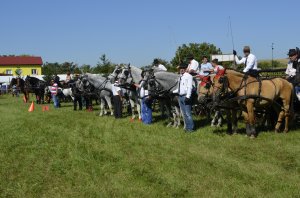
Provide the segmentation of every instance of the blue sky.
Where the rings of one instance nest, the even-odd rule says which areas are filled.
[[[300,46],[299,40],[300,36],[299,16],[300,1],[295,0],[275,1],[252,0],[246,2],[230,0],[223,1],[179,0],[102,0],[51,0],[46,1],[36,0],[2,0],[1,5],[0,19],[1,23],[0,38],[0,54],[28,54],[42,56],[44,62],[59,62],[70,61],[80,64],[88,64],[95,65],[99,59],[100,55],[105,53],[110,60],[115,63],[130,63],[137,66],[143,66],[151,63],[154,57],[158,57],[168,60],[172,59],[178,46],[185,43],[198,42],[208,42],[214,44],[221,49],[224,54],[232,51],[232,45],[229,27],[229,15],[231,19],[235,47],[241,56],[243,45],[250,45],[254,54],[260,59],[271,59],[271,44],[274,43],[274,58],[284,58],[289,48]]]

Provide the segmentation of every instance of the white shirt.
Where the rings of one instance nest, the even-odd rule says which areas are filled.
[[[114,84],[112,84],[112,90],[113,96],[119,96],[119,91],[121,91],[121,88],[117,86]]]
[[[194,70],[196,72],[198,70],[199,64],[195,59],[193,59],[188,66],[187,71],[190,72],[190,70]]]
[[[181,96],[185,95],[187,97],[185,98],[190,98],[191,96],[193,85],[193,76],[190,74],[186,72],[179,78],[178,89],[174,90],[173,93],[179,93],[180,97]]]
[[[213,70],[214,69],[212,65],[210,64],[212,63],[206,62],[208,63],[203,64],[205,63],[201,64],[200,73],[200,75],[207,76],[210,74],[210,70]]]
[[[250,68],[251,69],[257,70],[257,59],[253,54],[249,54],[248,57],[243,57],[240,61],[237,56],[235,56],[235,60],[237,64],[241,64],[243,63],[245,64],[245,68],[244,68],[243,72],[248,72]],[[245,63],[246,61],[247,59],[247,63]]]
[[[142,87],[141,86],[140,93],[140,97],[143,98],[149,95],[149,94],[148,90],[146,90]]]
[[[293,62],[291,61],[289,61],[287,67],[286,72],[285,73],[290,77],[294,77],[296,74],[296,70],[297,69],[293,68]],[[297,61],[300,62],[300,60]]]

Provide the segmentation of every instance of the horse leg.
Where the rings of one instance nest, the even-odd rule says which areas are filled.
[[[133,121],[135,118],[135,110],[134,109],[135,105],[133,100],[131,99],[129,99],[130,105],[131,105],[132,113],[131,111],[132,115],[131,120]]]
[[[113,113],[113,112],[111,100],[111,97],[106,96],[105,98],[109,108],[111,116],[115,115]]]
[[[238,123],[237,115],[237,111],[235,110],[231,110],[231,116],[233,127],[233,134],[237,134],[237,128],[238,130],[237,121]]]
[[[243,115],[246,127],[246,132],[247,136],[251,136],[250,123],[249,125],[248,113],[244,111],[242,111],[242,115]]]
[[[284,110],[281,110],[278,116],[278,119],[275,127],[275,131],[276,133],[280,132],[280,128],[284,117],[285,115],[285,114]]]
[[[223,118],[222,117],[221,111],[218,111],[218,115],[217,113],[218,116],[218,120],[217,127],[221,127],[222,125]]]
[[[138,115],[139,117],[139,121],[143,120],[142,119],[141,114],[141,106],[139,101],[138,100],[140,99],[137,99],[136,103]]]
[[[247,108],[248,116],[248,121],[250,126],[248,127],[250,127],[251,135],[250,137],[253,138],[257,137],[257,135],[255,127],[255,119],[253,103],[251,101],[247,101],[247,106],[246,104]]]
[[[232,115],[230,110],[226,110],[227,122],[227,134],[232,135],[233,132],[232,127]]]
[[[293,107],[291,108],[290,105],[290,100],[283,100],[283,104],[285,104],[284,107],[285,124],[284,132],[287,133],[289,130],[289,124],[290,114],[292,108],[293,109]]]
[[[216,126],[217,112],[218,111],[216,111],[211,122],[211,127],[215,127]]]
[[[180,108],[176,106],[175,107],[175,112],[177,120],[176,123],[177,121],[177,127],[175,128],[179,128],[181,124],[181,117],[180,119],[181,113],[180,115],[181,111],[180,113]]]
[[[104,99],[101,98],[100,101],[100,111],[99,116],[103,116],[104,106],[105,102]]]

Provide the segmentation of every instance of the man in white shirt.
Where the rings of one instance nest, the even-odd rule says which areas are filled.
[[[194,121],[193,123],[191,108],[192,110],[192,97],[191,99],[193,84],[193,79],[192,75],[188,72],[186,64],[181,64],[179,67],[181,76],[180,77],[178,81],[178,89],[173,91],[173,93],[178,93],[179,95],[179,100],[178,98],[180,108],[185,122],[186,128],[184,129],[188,132],[192,132],[194,129]]]
[[[250,53],[250,48],[249,46],[245,46],[243,50],[245,56],[240,60],[239,60],[237,56],[237,52],[234,50],[233,49],[233,53],[235,57],[235,62],[238,64],[245,64],[245,67],[243,71],[245,73],[250,71],[248,70],[257,70],[257,59],[254,55]]]
[[[167,71],[167,68],[163,65],[160,63],[158,59],[154,59],[153,66],[153,68],[154,70]]]
[[[187,58],[187,59],[189,63],[188,67],[187,68],[187,72],[193,75],[196,74],[199,68],[199,63],[195,60],[193,55],[189,55]]]
[[[122,93],[121,89],[118,85],[118,81],[117,81],[113,84],[112,85],[113,100],[114,104],[114,115],[116,119],[121,118],[122,118]]]

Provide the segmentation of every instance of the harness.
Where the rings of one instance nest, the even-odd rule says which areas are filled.
[[[146,79],[148,80],[141,80],[147,83],[149,87],[153,87],[155,89],[151,90],[153,89],[150,90],[153,91],[153,95],[155,95],[161,97],[162,97],[167,94],[170,93],[170,92],[173,88],[177,86],[178,82],[177,80],[176,83],[169,88],[170,89],[165,90],[159,81],[156,79],[153,71],[149,71],[149,78]]]
[[[219,82],[221,78],[224,80],[221,80],[222,86],[221,88],[214,85],[214,88],[220,89],[219,98],[222,93],[223,95],[221,104],[216,105],[223,108],[228,108],[227,106],[233,102],[244,101],[249,99],[253,99],[255,100],[254,105],[255,103],[255,107],[257,107],[260,101],[264,100],[269,102],[268,108],[269,107],[274,104],[280,108],[284,110],[285,110],[283,106],[276,101],[265,97],[261,96],[261,89],[262,81],[260,78],[259,85],[259,91],[258,95],[247,95],[246,90],[248,84],[259,82],[257,81],[247,82],[245,76],[243,78],[240,84],[239,88],[234,91],[229,92],[228,89],[230,88],[229,85],[228,77],[223,74],[224,75],[215,76],[218,78],[219,76]],[[245,88],[244,95],[240,96],[236,96],[238,92],[243,89],[244,88]],[[275,94],[277,89],[276,85],[273,81],[274,77],[270,79],[266,79],[266,80],[270,80],[273,84],[275,88]]]

